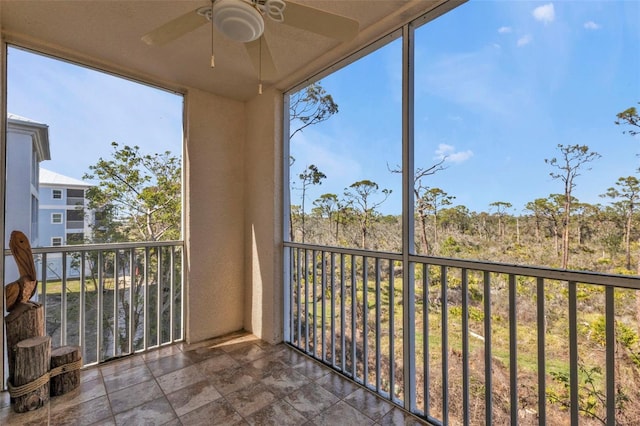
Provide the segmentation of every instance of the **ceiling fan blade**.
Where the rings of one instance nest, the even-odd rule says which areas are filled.
[[[265,38],[263,36],[258,39],[251,42],[245,43],[245,47],[258,76],[260,80],[271,80],[277,77],[277,70],[272,55]]]
[[[353,39],[358,33],[359,29],[359,25],[358,21],[342,16],[308,6],[286,1],[286,6],[284,12],[284,23],[288,25],[342,41],[348,41]]]
[[[196,12],[200,9],[196,9],[178,17],[168,22],[146,34],[141,38],[147,45],[156,45],[161,46],[182,36],[208,22],[207,18]]]

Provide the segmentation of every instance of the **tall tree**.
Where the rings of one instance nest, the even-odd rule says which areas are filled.
[[[427,168],[416,168],[414,174],[414,183],[413,187],[414,195],[415,208],[420,227],[420,236],[422,249],[421,254],[428,254],[431,252],[427,235],[427,226],[428,212],[423,208],[425,207],[423,202],[421,202],[425,193],[430,188],[422,181],[427,177],[447,168],[443,165],[446,160],[446,157],[442,157],[439,161]],[[389,171],[393,173],[402,173],[402,168],[399,166],[393,169],[388,167]]]
[[[339,245],[339,234],[340,224],[344,225],[346,221],[346,217],[348,203],[342,200],[339,200],[337,195],[332,193],[321,194],[321,196],[313,202],[321,217],[327,218],[330,229],[335,229],[332,233],[335,245]]]
[[[640,181],[634,176],[620,177],[616,183],[618,188],[611,187],[606,190],[608,191],[600,196],[611,198],[615,200],[621,200],[614,203],[618,205],[624,216],[625,229],[624,234],[626,268],[631,270],[631,236],[633,224],[633,216],[636,210],[637,205],[640,200]]]
[[[597,152],[590,151],[588,146],[584,145],[567,145],[557,144],[561,154],[559,159],[555,157],[550,159],[545,159],[545,163],[558,170],[550,172],[550,176],[554,179],[560,180],[563,184],[564,188],[563,225],[563,245],[562,268],[567,269],[569,258],[570,230],[570,224],[572,201],[572,193],[576,185],[575,179],[579,176],[581,171],[589,163],[601,157]],[[585,169],[590,171],[590,168]]]
[[[508,202],[500,201],[497,201],[489,204],[489,206],[495,208],[498,219],[498,234],[501,240],[504,238],[505,232],[503,226],[503,218],[505,217],[507,210],[511,208],[512,204]]]
[[[306,214],[305,210],[306,194],[308,187],[312,185],[319,185],[323,182],[321,181],[326,178],[326,175],[318,169],[316,165],[311,164],[301,173],[299,175],[301,182],[302,187],[300,188],[301,192],[301,215],[302,237],[302,241],[304,244],[306,235],[305,220]]]
[[[439,188],[428,188],[417,202],[418,205],[417,210],[433,216],[434,235],[433,236],[434,243],[437,242],[438,234],[438,213],[442,207],[451,205],[453,201],[456,197],[449,195],[443,190]]]
[[[295,124],[295,128],[290,134],[290,140],[296,134],[308,127],[325,121],[338,112],[338,106],[334,101],[331,94],[327,93],[319,80],[292,95],[289,100],[289,121]]]
[[[289,99],[289,116],[290,128],[289,141],[291,141],[294,135],[313,125],[318,124],[327,120],[338,112],[338,106],[334,101],[331,95],[326,92],[320,81],[318,81],[291,95]],[[289,229],[291,242],[295,240],[295,234],[293,225],[294,219],[293,213],[290,208],[290,220]],[[294,156],[289,156],[289,168],[291,168],[295,162]],[[292,181],[289,188],[291,189]]]
[[[145,154],[136,146],[121,146],[116,142],[112,142],[113,151],[109,159],[100,158],[84,175],[84,179],[98,182],[85,192],[89,208],[97,211],[97,219],[90,242],[147,241],[172,240],[181,238],[181,160],[167,151],[160,154]],[[121,293],[119,299],[125,322],[131,322],[133,332],[137,336],[143,324],[144,313],[143,290],[145,285],[158,285],[163,282],[167,282],[172,271],[169,264],[158,265],[154,254],[156,249],[152,249],[150,268],[158,268],[159,273],[154,283],[145,283],[144,274],[132,273],[132,281],[129,286],[116,287],[115,291]],[[113,318],[105,317],[104,323],[111,336],[105,333],[105,339],[113,339],[112,342],[105,341],[106,348],[111,342],[124,352],[128,349],[129,328],[119,329],[115,327]],[[118,274],[125,275],[127,271],[136,272],[136,263],[129,264],[131,257],[117,252],[111,256],[112,261],[117,256],[119,268]],[[98,269],[105,266],[97,263],[97,258],[90,255],[88,261],[91,277],[95,280]],[[168,308],[173,301],[171,294],[165,293],[160,306]],[[133,341],[138,344],[142,337],[135,337]],[[134,292],[130,297],[125,294],[130,291]],[[163,258],[162,262],[167,262],[169,258]],[[133,306],[129,305],[130,298]]]
[[[181,232],[181,168],[180,159],[174,156],[168,151],[161,154],[143,154],[137,146],[121,146],[116,142],[112,142],[113,151],[110,159],[100,158],[95,165],[90,166],[83,179],[98,182],[86,191],[89,207],[99,212],[99,220],[94,237],[96,242],[109,242],[126,240],[135,241],[151,241],[179,239]]]
[[[560,225],[563,215],[564,196],[561,194],[551,194],[546,198],[540,198],[536,199],[532,202],[527,203],[526,209],[533,212],[538,222],[537,225],[544,222],[549,230],[554,240],[555,253],[558,255],[560,251],[559,249]]]
[[[625,125],[631,127],[622,132],[629,135],[634,136],[640,133],[640,117],[635,107],[631,107],[615,115],[618,118],[615,122],[616,125]]]
[[[378,184],[369,180],[362,180],[354,183],[345,189],[345,196],[351,203],[357,212],[361,235],[361,248],[367,248],[367,236],[372,223],[377,214],[376,209],[386,201],[392,191],[389,189],[384,189],[380,190]],[[379,194],[380,192],[383,197],[376,200],[372,198]]]

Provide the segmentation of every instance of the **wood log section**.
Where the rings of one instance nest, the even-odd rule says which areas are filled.
[[[17,266],[21,278],[5,286],[5,305],[8,312],[12,311],[17,303],[29,301],[35,293],[37,286],[35,265],[31,248],[29,241],[25,234],[15,229],[11,234],[9,245],[12,254]]]
[[[49,400],[50,393],[49,388],[49,374],[51,350],[51,338],[48,336],[40,336],[20,341],[14,346],[13,350],[16,354],[15,361],[15,369],[14,374],[11,380],[10,392],[14,398],[14,412],[21,413],[34,410],[45,405]]]
[[[16,306],[5,318],[9,374],[13,375],[16,355],[13,349],[20,341],[31,338],[45,335],[44,324],[44,309],[41,304],[33,302],[26,302],[24,303],[18,303]]]
[[[50,366],[52,371],[50,381],[50,394],[52,397],[62,395],[76,388],[80,382],[80,366],[73,366],[76,362],[81,360],[80,347],[74,346],[63,346],[52,350],[51,355],[51,361]],[[53,370],[58,367],[62,367],[66,369],[64,366],[69,366],[70,370],[54,376]]]

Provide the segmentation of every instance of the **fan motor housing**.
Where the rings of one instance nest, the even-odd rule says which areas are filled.
[[[214,24],[219,31],[229,39],[239,42],[249,42],[257,39],[263,34],[264,28],[264,23],[261,13],[251,5],[241,0],[217,0],[214,4],[212,10],[212,19]]]

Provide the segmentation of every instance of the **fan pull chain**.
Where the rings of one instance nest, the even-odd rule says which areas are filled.
[[[211,3],[211,11],[210,11],[208,16],[211,23],[211,59],[210,63],[211,69],[215,67],[214,46],[214,31],[213,12],[213,8],[214,0],[212,0]]]
[[[259,77],[258,94],[261,95],[263,90],[262,83],[262,37],[263,39],[262,35],[259,40]]]

